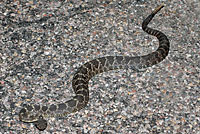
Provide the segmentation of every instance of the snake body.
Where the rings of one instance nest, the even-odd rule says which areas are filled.
[[[64,103],[56,104],[52,104],[48,106],[44,106],[37,104],[32,104],[28,105],[21,109],[19,113],[19,119],[23,122],[34,123],[37,128],[42,131],[46,129],[47,125],[47,119],[52,116],[56,117],[59,116],[64,116],[67,114],[78,111],[86,106],[89,100],[89,95],[88,84],[90,79],[97,74],[104,72],[111,71],[109,70],[124,69],[131,68],[136,71],[145,68],[150,67],[160,62],[165,59],[168,54],[169,50],[169,41],[166,35],[161,32],[157,30],[152,29],[147,26],[152,19],[159,10],[165,6],[161,5],[154,10],[142,23],[142,29],[147,33],[156,37],[159,42],[159,46],[156,51],[146,55],[134,57],[126,56],[108,56],[95,59],[88,62],[82,65],[77,71],[74,75],[72,82],[72,86],[76,95],[72,99],[67,101]]]

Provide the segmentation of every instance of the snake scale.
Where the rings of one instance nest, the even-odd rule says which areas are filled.
[[[126,56],[108,56],[95,59],[88,62],[79,67],[77,71],[73,76],[72,85],[73,89],[76,94],[72,99],[67,101],[64,103],[56,104],[52,104],[48,106],[41,105],[37,104],[30,104],[21,109],[19,113],[19,117],[20,121],[30,123],[34,123],[36,127],[41,131],[45,130],[47,126],[47,119],[50,117],[56,117],[60,116],[62,117],[70,113],[75,112],[85,107],[89,100],[89,95],[88,84],[90,79],[97,74],[108,71],[112,70],[121,69],[126,69],[130,67],[137,71],[144,68],[150,67],[160,62],[165,59],[168,54],[170,45],[169,41],[166,35],[159,31],[148,27],[149,22],[151,21],[157,12],[161,10],[165,5],[160,5],[143,21],[142,26],[143,31],[147,33],[156,37],[159,42],[159,46],[156,51],[146,55],[134,57]]]

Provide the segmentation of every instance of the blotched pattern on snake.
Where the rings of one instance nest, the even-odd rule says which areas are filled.
[[[142,23],[142,29],[147,33],[156,37],[159,42],[159,46],[156,51],[146,55],[134,57],[126,56],[108,56],[95,59],[84,64],[80,67],[74,75],[72,82],[72,86],[76,94],[77,95],[70,100],[64,103],[56,104],[52,104],[48,106],[43,106],[38,104],[34,104],[28,105],[20,110],[19,117],[20,121],[31,123],[34,123],[36,127],[40,130],[45,130],[47,126],[47,118],[54,116],[64,116],[67,114],[78,111],[86,106],[89,100],[89,96],[88,83],[91,78],[97,74],[108,71],[112,70],[121,69],[126,69],[130,67],[134,70],[137,71],[144,68],[150,67],[160,62],[165,59],[168,54],[169,50],[169,41],[166,35],[159,31],[148,27],[148,24],[159,10],[165,6],[161,5],[154,10]]]

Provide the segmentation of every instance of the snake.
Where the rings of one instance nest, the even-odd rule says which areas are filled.
[[[48,125],[47,120],[51,117],[63,117],[69,114],[80,110],[85,107],[88,103],[89,99],[89,89],[88,84],[91,78],[96,75],[105,72],[112,70],[132,68],[135,72],[136,71],[155,65],[159,63],[165,59],[169,52],[170,42],[166,35],[160,31],[148,27],[148,25],[153,18],[164,6],[163,3],[153,10],[152,13],[145,18],[142,23],[142,27],[143,31],[150,35],[154,36],[159,40],[159,45],[157,49],[153,52],[146,55],[138,56],[132,57],[134,56],[107,56],[94,59],[80,66],[77,70],[73,76],[72,83],[72,87],[75,93],[75,96],[63,103],[51,104],[47,105],[35,104],[27,104],[20,110],[19,115],[19,120],[26,123],[33,123],[38,130],[42,131],[46,129]]]

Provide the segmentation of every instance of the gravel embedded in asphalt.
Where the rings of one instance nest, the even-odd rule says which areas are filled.
[[[149,15],[153,9],[162,3],[166,6],[156,15],[149,26],[159,30],[166,34],[170,41],[171,46],[169,55],[164,61],[150,68],[137,72],[130,69],[124,70],[117,70],[100,74],[92,78],[89,84],[90,94],[90,100],[87,106],[80,111],[68,115],[62,118],[52,118],[48,120],[48,126],[46,130],[40,133],[47,133],[60,134],[64,133],[77,134],[89,133],[94,134],[105,134],[109,133],[130,134],[186,134],[191,133],[196,134],[200,134],[200,95],[199,91],[200,87],[200,55],[199,51],[200,47],[200,3],[196,0],[191,1],[187,0],[183,1],[151,0],[153,1],[137,0],[127,0],[122,2],[119,0],[104,0],[99,2],[94,0],[60,1],[44,1],[38,0],[26,1],[10,1],[4,0],[0,5],[0,101],[0,133],[7,134],[14,133],[25,133],[30,134],[39,132],[33,124],[20,122],[18,117],[18,113],[24,104],[31,103],[39,103],[48,105],[53,103],[64,102],[74,95],[71,85],[72,77],[78,67],[91,60],[99,57],[111,55],[129,55],[133,56],[144,55],[156,50],[158,43],[155,37],[150,36],[143,32],[141,26],[143,19]]]

